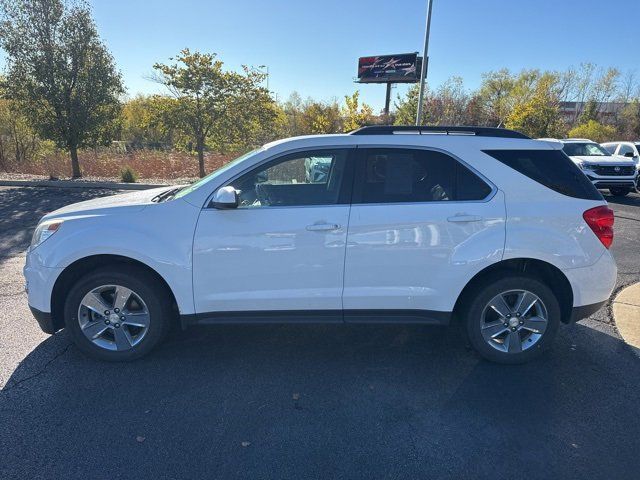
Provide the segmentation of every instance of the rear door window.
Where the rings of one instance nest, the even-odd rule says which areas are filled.
[[[486,199],[492,191],[492,187],[473,172],[454,158],[444,153],[430,150],[393,148],[369,148],[361,153],[354,191],[354,203],[414,203],[464,200],[469,201]]]
[[[557,192],[571,197],[592,200],[603,200],[602,196],[589,180],[565,153],[559,150],[484,150],[485,153],[533,180]]]

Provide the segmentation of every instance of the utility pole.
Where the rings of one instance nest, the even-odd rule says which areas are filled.
[[[430,31],[432,8],[433,0],[428,0],[427,15],[425,36],[423,58],[421,68],[420,85],[416,119],[416,126],[421,125],[424,94],[426,80],[428,68],[428,63],[429,59],[428,54],[428,50]]]
[[[386,94],[385,101],[384,114],[387,120],[388,120],[390,107],[390,103],[392,84],[388,82],[387,81],[386,88]]]

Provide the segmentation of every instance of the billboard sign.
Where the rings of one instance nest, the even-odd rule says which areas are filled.
[[[416,53],[404,54],[360,57],[358,63],[358,82],[363,83],[415,83],[419,81],[421,65],[421,60]]]

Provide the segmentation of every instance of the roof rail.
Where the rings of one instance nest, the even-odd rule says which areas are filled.
[[[512,130],[500,128],[467,126],[398,126],[374,125],[372,126],[364,126],[349,133],[352,135],[378,135],[401,134],[433,134],[456,135],[465,135],[491,137],[529,139],[531,138],[519,132]]]

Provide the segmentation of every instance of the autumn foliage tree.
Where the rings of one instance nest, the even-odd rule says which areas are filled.
[[[373,112],[371,107],[365,103],[360,106],[359,95],[359,91],[355,91],[352,95],[345,96],[345,104],[342,109],[343,123],[343,132],[349,132],[372,122],[373,116]]]
[[[7,79],[7,95],[18,103],[33,127],[43,138],[53,140],[58,147],[68,150],[71,161],[73,178],[81,177],[78,155],[78,148],[109,142],[114,134],[113,123],[119,113],[119,97],[124,91],[120,75],[115,69],[113,59],[99,37],[88,6],[83,1],[41,0],[0,0],[0,45],[7,55],[8,72]]]
[[[273,102],[268,91],[261,85],[266,75],[260,72],[243,66],[243,73],[224,70],[222,61],[216,59],[216,54],[194,52],[184,48],[175,58],[172,64],[155,63],[154,68],[157,73],[155,79],[166,87],[170,93],[176,100],[172,107],[170,116],[176,127],[193,139],[198,158],[200,176],[205,176],[204,153],[208,137],[223,141],[227,134],[232,134],[251,122],[257,116],[270,116],[270,112],[264,110]]]

